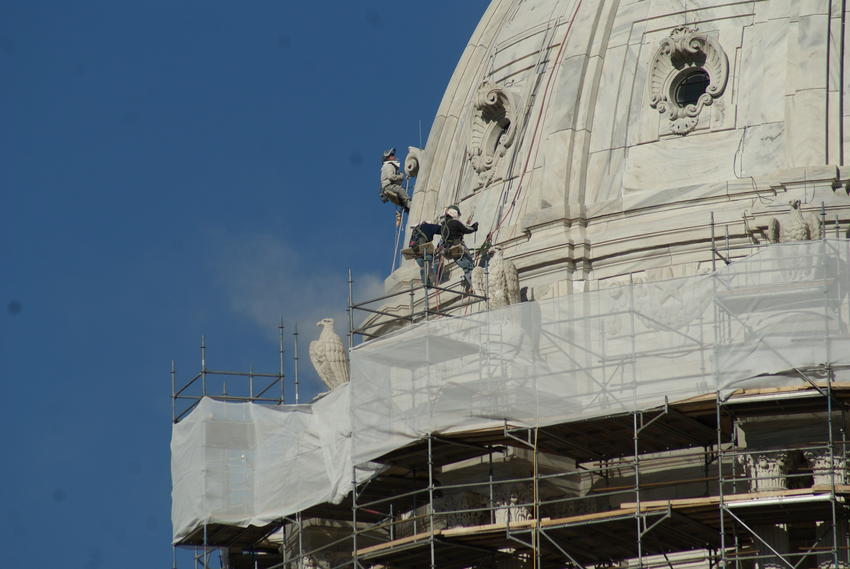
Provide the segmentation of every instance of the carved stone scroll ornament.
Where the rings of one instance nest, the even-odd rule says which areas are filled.
[[[470,161],[473,168],[478,175],[480,186],[486,186],[495,176],[495,167],[514,141],[520,112],[520,97],[508,90],[493,83],[487,82],[480,87],[473,102],[473,116],[470,139]]]
[[[671,122],[671,129],[674,133],[683,135],[694,130],[698,123],[698,117],[704,108],[713,104],[714,100],[721,96],[727,83],[728,75],[728,58],[718,43],[695,28],[677,27],[662,41],[651,62],[649,86],[650,90],[650,106],[668,117]],[[693,104],[680,105],[677,100],[676,92],[684,80],[696,73],[706,73],[709,81],[704,91]]]
[[[405,172],[408,177],[417,177],[419,170],[422,150],[416,147],[410,146],[404,162],[404,168]]]

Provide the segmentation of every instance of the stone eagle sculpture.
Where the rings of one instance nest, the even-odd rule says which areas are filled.
[[[779,218],[775,217],[771,219],[768,232],[770,241],[776,243],[783,242],[811,240],[820,238],[821,230],[821,223],[817,216],[810,214],[805,215],[800,211],[801,204],[800,200],[789,200],[790,211]]]
[[[520,302],[520,286],[517,268],[513,262],[505,258],[502,249],[494,246],[493,253],[488,264],[487,276],[482,267],[476,266],[472,273],[473,287],[476,293],[488,297],[491,310],[497,308]]]
[[[309,353],[311,361],[321,379],[331,390],[349,381],[349,367],[346,350],[341,339],[333,330],[334,320],[330,318],[325,318],[315,324],[323,328],[318,339],[309,344]]]
[[[489,276],[488,281],[488,295],[491,308],[497,308],[520,302],[520,286],[517,268],[511,260],[505,258],[502,249],[494,246],[492,256],[488,265]]]

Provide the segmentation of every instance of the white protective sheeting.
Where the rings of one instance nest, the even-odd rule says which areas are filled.
[[[267,407],[206,401],[174,429],[173,456],[175,540],[205,521],[241,525],[270,521],[320,502],[340,499],[349,490],[352,464],[364,464],[425,435],[501,423],[544,425],[646,408],[704,393],[768,385],[801,384],[800,377],[769,375],[822,364],[847,365],[850,361],[848,240],[784,244],[768,247],[713,274],[639,284],[521,304],[458,318],[439,318],[362,345],[351,351],[351,383],[310,406]]]
[[[277,407],[245,403],[227,403],[204,398],[187,418],[174,426],[172,437],[172,519],[174,540],[178,541],[205,523],[219,523],[237,526],[264,525],[318,503],[340,501],[351,487],[349,403],[349,386],[345,384],[311,405],[286,405]]]

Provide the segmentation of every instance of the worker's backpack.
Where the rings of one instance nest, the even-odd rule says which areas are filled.
[[[429,241],[425,233],[421,229],[421,225],[416,225],[413,229],[411,233],[411,237],[408,244],[408,247],[415,249]]]

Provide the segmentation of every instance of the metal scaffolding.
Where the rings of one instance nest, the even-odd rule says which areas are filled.
[[[587,567],[613,564],[628,560],[640,568],[654,565],[657,557],[685,551],[702,551],[710,566],[743,566],[778,559],[789,568],[823,566],[824,555],[832,557],[832,567],[849,566],[845,498],[850,492],[847,485],[845,424],[850,385],[835,386],[829,372],[826,380],[777,394],[774,390],[735,393],[726,398],[713,397],[584,422],[532,428],[506,425],[502,428],[447,436],[430,435],[417,444],[379,459],[392,472],[407,464],[409,476],[423,466],[426,471],[408,479],[412,489],[382,491],[380,486],[394,476],[380,477],[358,485],[351,501],[351,535],[311,550],[291,551],[288,560],[274,568],[319,567],[497,567],[507,558],[529,567]],[[738,419],[763,415],[766,411],[784,413],[787,417],[820,415],[825,440],[766,450],[736,446]],[[816,468],[818,477],[829,477],[829,485],[803,485],[813,477],[811,469],[780,476],[792,486],[783,490],[752,490],[764,477],[740,472],[740,457],[766,452],[826,453],[827,468]],[[488,456],[488,477],[455,484],[439,483],[442,467],[477,456]],[[504,454],[509,449],[525,449],[531,473],[529,477],[494,479],[493,454]],[[670,460],[685,460],[704,468],[704,476],[697,479],[645,482],[641,476],[646,471],[655,472]],[[814,535],[801,551],[777,551],[757,528],[783,523],[801,539]],[[568,479],[597,480],[590,492],[577,495],[543,496],[540,485]],[[447,494],[475,489],[488,500],[474,507],[445,507]],[[496,503],[494,497],[504,485],[527,485],[531,494],[526,500],[512,504]],[[570,453],[578,458],[573,469],[541,473],[540,462]],[[351,557],[334,565],[324,553],[347,542],[351,545]],[[675,488],[684,484],[705,484],[707,490],[689,498],[675,498]],[[598,512],[552,517],[551,511],[579,510],[582,502],[595,504]],[[593,442],[606,427],[610,435],[596,452]],[[485,520],[477,525],[452,524],[462,518]],[[628,487],[607,484],[628,477],[633,481]],[[511,511],[523,513],[520,520],[511,519]],[[362,500],[367,491],[378,498]],[[288,532],[298,532],[290,519]],[[834,409],[841,412],[836,426]],[[622,427],[631,422],[631,433]]]
[[[434,432],[373,460],[383,468],[378,475],[359,480],[356,467],[351,471],[351,494],[339,504],[322,503],[262,527],[241,528],[205,525],[177,545],[200,548],[195,563],[209,568],[213,550],[227,552],[225,565],[235,569],[372,568],[400,569],[527,568],[586,568],[627,564],[644,569],[696,562],[710,568],[850,568],[850,537],[848,533],[847,408],[850,403],[850,384],[836,382],[838,367],[828,363],[806,368],[789,366],[799,385],[721,391],[653,407],[549,425],[530,426],[505,419],[502,425],[443,434]],[[178,388],[172,363],[173,421],[185,417],[209,391],[208,377],[227,374],[247,382],[247,393],[230,394],[227,386],[217,399],[278,405],[284,402],[282,325],[279,374],[216,372],[206,369],[206,346],[201,342],[201,371]],[[351,297],[352,279],[349,272],[349,343],[357,335],[370,338],[369,327],[401,322],[413,323],[443,313],[430,308],[429,295],[456,290],[431,287],[417,300],[416,287],[356,305]],[[715,340],[733,345],[735,326],[743,326],[723,302],[714,301]],[[404,314],[370,308],[371,304],[408,294],[409,310]],[[727,233],[725,256],[716,248],[713,215],[711,254],[727,263],[734,257]],[[356,309],[378,315],[381,319],[355,329],[353,314]],[[786,440],[760,444],[761,429],[785,433]],[[487,299],[475,295],[457,296],[452,311]],[[788,425],[799,426],[808,434],[796,436]],[[518,464],[528,472],[520,477],[512,469]],[[630,300],[631,319],[635,318],[634,299]]]

